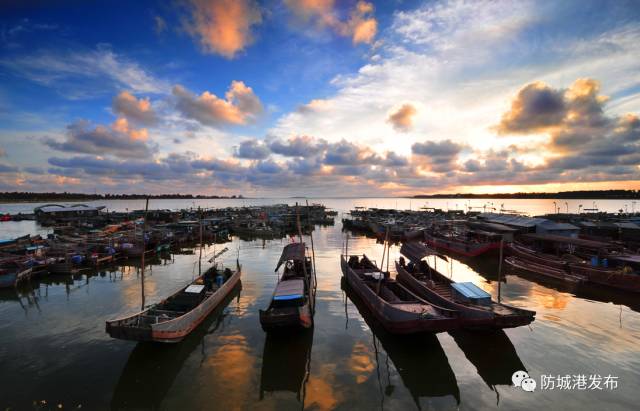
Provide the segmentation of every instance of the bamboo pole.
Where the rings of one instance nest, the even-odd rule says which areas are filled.
[[[317,285],[317,274],[315,258],[315,254],[313,236],[313,229],[310,235],[310,239],[312,250],[313,274],[314,272],[314,289]],[[309,207],[308,200],[306,200],[307,211],[308,221],[310,225],[311,223],[311,219],[309,211]]]

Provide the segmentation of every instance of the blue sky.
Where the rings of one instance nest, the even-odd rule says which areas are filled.
[[[398,195],[438,192],[497,192],[616,188],[639,188],[640,141],[640,9],[636,2],[567,2],[294,0],[189,0],[172,2],[144,1],[121,3],[111,1],[7,2],[0,19],[0,191],[168,192],[262,195]]]

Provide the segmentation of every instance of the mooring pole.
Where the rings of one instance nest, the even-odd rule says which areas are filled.
[[[504,236],[501,236],[500,245],[499,259],[498,274],[498,302],[502,301],[501,300],[501,278],[502,266],[503,254]]]
[[[142,242],[141,268],[141,290],[142,310],[144,310],[145,304],[145,285],[144,281],[145,277],[145,265],[146,243],[145,239],[146,231],[147,218],[148,210],[149,199],[147,196],[145,206],[145,211],[143,219]]]

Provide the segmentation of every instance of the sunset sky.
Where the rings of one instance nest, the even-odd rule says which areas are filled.
[[[258,196],[346,196],[409,195],[425,193],[543,191],[620,188],[640,190],[640,6],[637,1],[426,1],[287,0],[83,1],[21,1],[2,2],[0,17],[0,191],[59,191],[113,193],[179,193]]]

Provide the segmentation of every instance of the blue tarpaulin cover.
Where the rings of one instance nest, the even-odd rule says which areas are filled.
[[[482,299],[492,297],[488,293],[480,288],[474,284],[470,282],[461,282],[457,283],[453,283],[452,287],[462,295],[467,298],[472,299]]]

